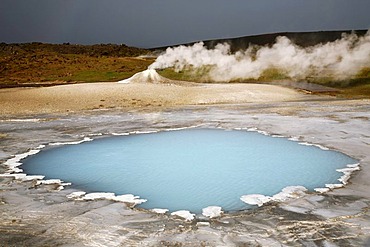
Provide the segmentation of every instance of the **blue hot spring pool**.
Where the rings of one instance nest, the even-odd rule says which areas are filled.
[[[149,134],[140,134],[102,138],[76,145],[65,145],[46,149],[25,159],[22,167],[27,174],[45,175],[47,179],[58,178],[72,183],[74,187],[89,192],[113,192],[117,194],[133,194],[149,200],[139,206],[145,208],[166,208],[171,211],[186,210],[197,213],[207,206],[220,206],[226,211],[244,210],[248,205],[241,201],[240,196],[248,194],[260,194],[272,196],[288,186],[303,186],[310,190],[333,183],[340,183],[336,180],[343,175],[335,170],[357,162],[355,160],[339,152],[324,150],[314,146],[305,146],[285,138],[275,138],[257,133],[237,130],[229,131],[213,129],[189,129],[187,130],[162,132]]]

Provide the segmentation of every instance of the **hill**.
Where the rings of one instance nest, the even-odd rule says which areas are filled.
[[[148,54],[148,50],[122,45],[106,44],[90,45],[54,44],[35,43],[11,44],[0,43],[0,87],[31,86],[41,86],[80,82],[113,81],[121,80],[129,77],[138,72],[146,69],[148,65],[152,63],[154,59],[141,58],[137,56]]]
[[[353,32],[360,36],[366,35],[367,30],[343,30],[341,31],[329,31],[307,32],[284,32],[268,34],[256,35],[233,38],[220,39],[210,40],[203,41],[204,45],[209,49],[213,49],[217,44],[221,44],[225,43],[229,44],[232,52],[235,52],[239,50],[245,50],[251,45],[257,45],[261,46],[270,45],[270,46],[275,43],[277,37],[281,36],[285,36],[291,40],[294,43],[302,47],[307,47],[316,45],[321,43],[325,43],[332,42],[341,38],[343,34],[349,34]],[[170,46],[166,46],[164,47],[160,47],[149,49],[153,51],[158,50],[164,50]],[[198,41],[189,43],[174,45],[175,46],[186,45],[184,46],[192,45],[200,41]]]

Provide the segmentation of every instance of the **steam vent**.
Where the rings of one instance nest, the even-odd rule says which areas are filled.
[[[155,69],[147,69],[147,70],[137,73],[131,77],[127,79],[119,81],[117,82],[120,83],[167,83],[172,81],[159,75]]]

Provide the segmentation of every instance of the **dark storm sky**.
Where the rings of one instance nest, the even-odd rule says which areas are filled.
[[[370,0],[0,0],[0,42],[12,43],[17,42],[37,42],[60,43],[67,42],[84,44],[107,43],[127,44],[132,46],[151,47],[175,44],[208,39],[233,37],[284,31],[309,31],[359,29],[370,29]]]

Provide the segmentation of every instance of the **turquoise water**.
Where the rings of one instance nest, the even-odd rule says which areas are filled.
[[[357,162],[353,159],[339,152],[323,150],[317,147],[300,145],[285,138],[275,138],[254,132],[207,129],[190,129],[186,130],[103,138],[76,145],[66,145],[43,150],[38,154],[26,158],[22,167],[27,174],[45,175],[47,179],[56,178],[72,183],[74,187],[89,192],[113,192],[118,195],[131,193],[149,201],[139,206],[145,208],[167,208],[171,211],[186,210],[199,214],[202,208],[209,206],[220,206],[226,211],[242,210],[248,206],[240,200],[241,195],[252,194],[274,195],[285,187],[295,185],[301,185],[311,190],[329,183],[338,183],[337,179],[343,174],[335,170]]]

